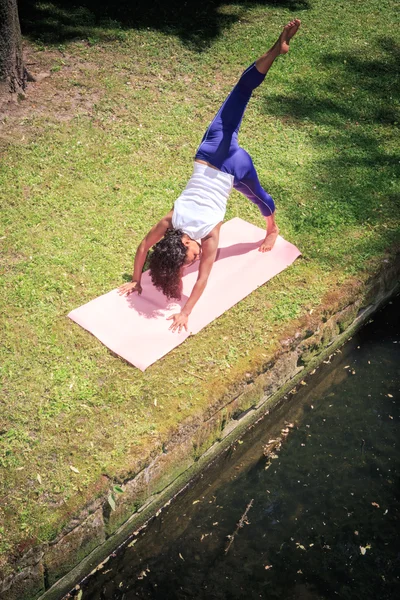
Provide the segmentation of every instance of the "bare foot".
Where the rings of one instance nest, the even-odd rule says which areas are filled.
[[[297,32],[301,24],[300,19],[295,19],[290,22],[284,27],[282,32],[277,42],[279,49],[280,54],[286,54],[289,50],[289,44],[291,39]]]
[[[273,247],[279,234],[279,230],[276,226],[266,237],[265,239],[259,248],[260,253],[261,252],[266,252],[272,250]]]

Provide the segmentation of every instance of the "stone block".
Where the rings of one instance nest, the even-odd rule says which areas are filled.
[[[348,329],[352,324],[357,317],[358,311],[358,305],[355,303],[348,306],[339,312],[336,318],[337,323],[339,328],[339,332],[342,333]]]
[[[50,586],[74,567],[95,548],[105,541],[105,531],[102,508],[98,508],[95,512],[91,514],[82,522],[68,533],[59,537],[55,543],[50,544],[45,552],[44,561],[47,573],[47,579]]]
[[[31,550],[19,561],[14,573],[10,575],[0,582],[0,596],[1,600],[33,600],[43,593],[45,589],[43,558],[43,550],[40,548]]]
[[[114,511],[110,508],[106,511],[107,519],[107,533],[111,534],[145,503],[148,498],[161,491],[193,463],[193,432],[191,427],[189,433],[184,434],[184,429],[182,426],[181,433],[169,441],[165,451],[152,459],[148,466],[130,480],[120,486],[123,490],[122,494],[114,494],[116,506]]]

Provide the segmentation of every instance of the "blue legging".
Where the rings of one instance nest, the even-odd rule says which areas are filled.
[[[262,188],[250,155],[238,144],[238,134],[243,115],[253,90],[261,84],[266,76],[259,72],[254,63],[244,71],[238,82],[224,102],[204,135],[195,157],[209,163],[222,171],[234,175],[234,188],[240,192],[257,205],[264,216],[272,215],[275,210],[274,202],[271,196]]]

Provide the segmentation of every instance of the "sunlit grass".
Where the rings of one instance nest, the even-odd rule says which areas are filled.
[[[399,48],[389,26],[394,18],[395,3],[385,1],[333,3],[322,0],[299,12],[304,25],[288,56],[279,60],[249,105],[241,133],[241,144],[251,153],[262,183],[275,199],[281,234],[300,248],[303,258],[143,373],[114,356],[94,338],[66,318],[68,311],[119,285],[131,270],[135,248],[152,224],[169,210],[191,174],[193,154],[207,125],[243,68],[272,43],[283,22],[295,15],[283,6],[227,6],[220,11],[241,16],[201,51],[170,33],[126,28],[112,43],[91,29],[85,40],[66,42],[58,50],[52,46],[52,75],[44,108],[6,119],[0,175],[2,247],[1,311],[3,315],[1,365],[3,391],[0,424],[0,464],[2,471],[0,547],[6,552],[20,537],[49,539],[72,513],[103,488],[98,483],[103,473],[116,480],[131,474],[136,458],[165,439],[172,427],[220,396],[251,368],[256,370],[276,348],[279,337],[290,322],[322,303],[324,295],[352,277],[364,279],[398,240],[398,107],[394,91]],[[253,205],[234,192],[228,206],[227,219],[237,215],[261,226],[264,222]],[[41,41],[35,51],[39,57],[46,47]]]

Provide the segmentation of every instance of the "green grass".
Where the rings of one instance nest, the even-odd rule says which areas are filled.
[[[289,323],[321,304],[325,295],[353,278],[365,280],[399,241],[399,198],[396,180],[399,168],[397,71],[399,48],[392,26],[396,16],[394,1],[336,2],[316,0],[293,11],[294,3],[221,5],[215,12],[215,34],[203,42],[195,31],[185,37],[175,22],[171,29],[123,26],[89,19],[79,29],[79,40],[59,39],[52,45],[42,35],[30,41],[32,55],[46,64],[53,75],[43,82],[39,98],[28,97],[29,111],[13,111],[4,119],[0,176],[2,244],[1,312],[2,318],[0,444],[0,548],[5,556],[20,539],[44,541],[51,538],[79,507],[106,487],[102,474],[117,482],[132,474],[132,466],[150,445],[161,447],[171,428],[235,385],[249,369],[257,370],[274,349]],[[151,225],[169,210],[191,173],[191,161],[203,131],[242,70],[273,42],[283,23],[297,15],[304,22],[288,56],[280,59],[250,102],[241,131],[241,144],[251,153],[263,185],[275,198],[282,235],[300,247],[303,258],[143,373],[113,355],[101,343],[66,318],[68,311],[119,285],[131,272],[135,248]],[[262,226],[263,222],[255,206],[234,192],[228,206],[227,219],[238,216]]]

